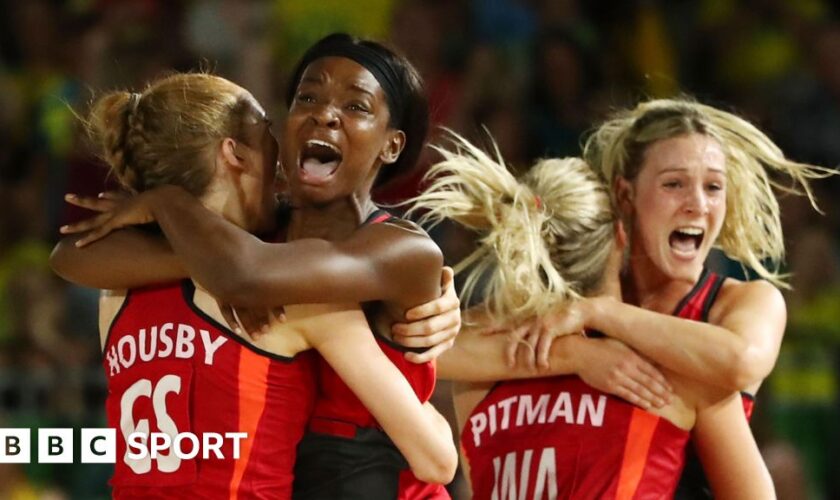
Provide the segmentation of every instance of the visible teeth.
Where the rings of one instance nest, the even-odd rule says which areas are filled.
[[[683,234],[691,236],[698,236],[702,235],[704,231],[703,230],[698,228],[687,227],[685,228],[678,228],[677,231]]]
[[[329,143],[323,141],[317,140],[309,140],[304,144],[307,146],[321,146],[326,147],[330,149],[338,154],[341,154],[337,147]]]

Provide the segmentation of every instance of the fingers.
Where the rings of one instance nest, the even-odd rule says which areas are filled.
[[[452,268],[447,266],[442,269],[441,285],[443,292],[439,298],[415,307],[406,311],[405,316],[406,320],[410,322],[427,318],[447,312],[457,310],[460,306],[460,302],[455,291],[453,282],[454,272]],[[460,314],[458,317],[460,322]]]
[[[524,325],[510,331],[510,339],[505,350],[505,359],[509,367],[512,368],[516,366],[517,358],[516,354],[519,349],[520,343],[528,332],[529,325]],[[496,329],[489,332],[490,333],[501,333]]]
[[[118,198],[114,198],[112,194],[100,193],[100,197],[86,197],[77,195],[72,193],[65,195],[65,201],[76,206],[94,211],[103,212],[109,211],[113,209]]]
[[[427,318],[409,323],[397,323],[392,326],[392,333],[395,337],[428,336],[444,330],[455,328],[456,330],[460,328],[460,312],[456,309],[444,313],[440,313]]]
[[[664,406],[665,402],[659,397],[650,391],[643,385],[627,377],[621,387],[621,389],[628,395],[624,398],[630,402],[645,409],[658,408]]]
[[[421,364],[435,359],[454,345],[455,340],[453,339],[446,342],[439,344],[432,348],[422,353],[407,352],[404,357],[409,361],[416,364]]]
[[[550,350],[554,340],[556,337],[549,332],[542,329],[543,328],[537,328],[537,339],[535,351],[537,366],[542,369],[546,369],[550,368],[549,358]]]
[[[516,329],[511,332],[511,337],[506,354],[509,366],[513,367],[517,366],[532,370],[536,367],[535,346],[539,336],[531,330],[530,325],[525,325]]]
[[[442,269],[441,282],[441,286],[444,294],[450,292],[454,293],[454,269],[448,266],[444,266]]]
[[[98,194],[97,196],[99,199],[115,201],[122,201],[132,196],[130,194],[123,191],[106,191]]]
[[[629,401],[645,408],[661,408],[670,402],[672,395],[672,388],[662,374],[654,367],[640,358],[625,364],[614,373],[613,377],[614,383],[626,393],[622,396]]]
[[[446,291],[441,297],[410,309],[405,314],[406,321],[415,321],[427,318],[447,312],[457,310],[460,306],[460,301],[455,293]]]
[[[250,338],[254,340],[270,331],[270,310],[266,308],[236,308],[235,306],[234,310],[240,323]]]
[[[109,212],[102,213],[75,223],[65,225],[60,227],[59,231],[63,234],[74,234],[89,231],[104,225],[113,215]]]
[[[219,307],[222,315],[227,324],[232,331],[238,335],[242,335],[243,331],[241,326],[232,307],[221,303],[219,303]]]
[[[523,339],[523,348],[526,349],[526,355],[525,359],[527,369],[535,369],[537,366],[537,356],[536,347],[540,337],[540,331],[538,328],[530,327],[527,334]]]
[[[639,369],[640,373],[644,378],[643,383],[657,393],[665,397],[669,400],[673,392],[673,387],[659,369],[648,362],[640,359],[639,362]]]
[[[114,229],[111,224],[112,218],[110,214],[102,214],[94,218],[86,220],[79,224],[90,222],[90,226],[92,227],[85,235],[75,242],[75,246],[80,248],[88,245],[108,235]],[[61,231],[66,234],[73,232],[73,233],[83,231],[69,231]]]
[[[614,393],[619,397],[625,400],[634,405],[644,409],[651,409],[651,401],[645,400],[636,393],[629,389],[625,387],[621,387]]]
[[[269,314],[270,318],[277,322],[282,323],[286,322],[285,310],[284,306],[280,306],[269,309]]]

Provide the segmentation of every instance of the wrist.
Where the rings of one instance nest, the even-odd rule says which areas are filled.
[[[577,374],[580,370],[585,358],[584,354],[587,347],[587,339],[581,336],[572,334],[558,338],[554,343],[552,348],[550,364],[556,374]]]
[[[581,318],[584,328],[591,329],[598,329],[597,323],[598,318],[601,316],[600,311],[601,306],[599,305],[600,297],[589,297],[582,299],[579,303],[579,307]]]

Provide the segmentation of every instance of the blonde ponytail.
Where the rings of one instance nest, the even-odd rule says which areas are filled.
[[[420,223],[436,224],[444,219],[450,219],[478,232],[480,236],[476,250],[456,266],[456,273],[469,268],[461,300],[468,304],[475,289],[481,284],[485,305],[493,318],[517,321],[543,314],[559,302],[575,298],[599,285],[612,244],[614,221],[606,189],[587,165],[578,158],[541,161],[519,182],[506,167],[497,146],[493,144],[493,157],[476,147],[454,132],[449,131],[451,149],[433,146],[445,159],[431,167],[427,175],[431,185],[426,191],[409,202],[415,204],[411,211],[424,211]]]

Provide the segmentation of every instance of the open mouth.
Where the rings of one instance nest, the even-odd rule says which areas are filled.
[[[692,227],[683,227],[675,230],[669,235],[669,243],[672,249],[680,253],[693,253],[699,249],[704,238],[705,233],[703,229]]]
[[[342,159],[342,153],[336,146],[320,140],[308,140],[303,146],[300,155],[299,163],[301,170],[305,173],[307,177],[318,179],[323,179],[328,177],[336,171]]]

